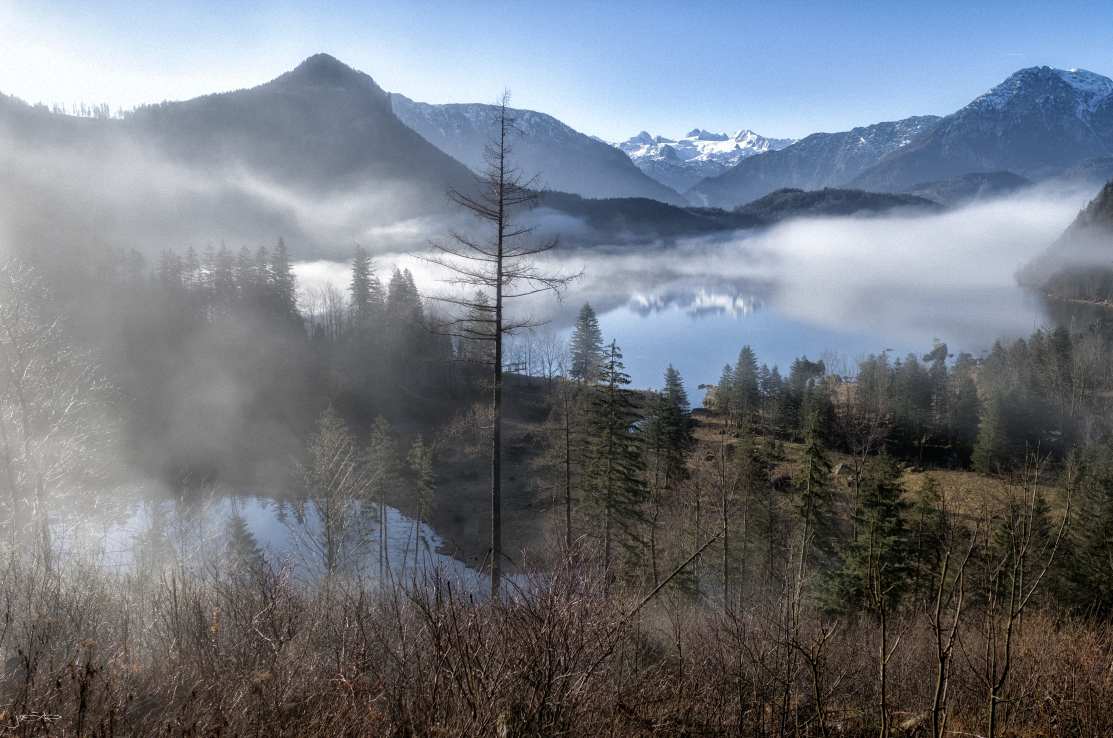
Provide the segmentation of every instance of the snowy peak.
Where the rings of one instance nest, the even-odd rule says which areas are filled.
[[[680,191],[686,190],[703,178],[720,174],[744,159],[768,151],[775,151],[795,143],[795,139],[774,139],[761,136],[749,130],[740,130],[733,133],[715,133],[695,127],[682,138],[675,140],[658,135],[653,137],[645,131],[615,146],[627,154],[639,169],[660,182]]]
[[[1081,69],[1060,70],[1052,67],[1045,66],[1022,69],[972,102],[966,109],[974,111],[1002,111],[1028,108],[1032,105],[1062,107],[1072,110],[1082,120],[1086,121],[1105,102],[1113,96],[1113,81],[1106,77]]]
[[[870,171],[854,181],[854,186],[877,191],[901,191],[921,182],[949,180],[968,173],[1007,171],[1035,181],[1057,176],[1084,161],[1113,156],[1113,79],[1079,69],[1062,70],[1043,65],[1019,70],[963,108],[945,118],[910,145],[885,157]]]

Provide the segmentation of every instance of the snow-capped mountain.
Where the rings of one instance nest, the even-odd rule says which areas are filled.
[[[686,205],[686,201],[678,192],[643,174],[623,152],[603,142],[576,131],[552,116],[534,111],[515,109],[511,111],[522,137],[513,142],[515,163],[527,177],[539,172],[541,182],[550,189],[592,198],[645,197],[676,205]],[[431,104],[416,102],[395,92],[391,97],[392,110],[404,123],[438,148],[474,170],[482,168],[484,147],[495,131],[497,106],[484,104]]]
[[[744,159],[764,152],[782,149],[796,142],[796,139],[774,139],[761,136],[749,130],[741,130],[732,134],[712,133],[702,129],[694,129],[684,137],[676,140],[651,135],[644,131],[626,141],[615,145],[627,154],[637,167],[654,179],[680,192],[687,190],[702,179],[719,175],[737,164]]]
[[[919,116],[898,121],[881,123],[837,133],[816,133],[782,149],[758,154],[744,159],[726,172],[699,182],[684,194],[695,204],[731,208],[747,203],[782,188],[794,188],[808,190],[843,186],[887,154],[906,146],[925,130],[940,121],[939,116]]]
[[[1036,181],[1060,174],[1085,160],[1113,155],[1113,80],[1084,70],[1035,67],[1022,69],[957,112],[947,116],[910,145],[887,156],[852,183],[870,190],[896,191],[924,181],[950,179],[969,172],[1010,171]]]

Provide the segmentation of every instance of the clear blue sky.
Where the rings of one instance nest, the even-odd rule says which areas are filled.
[[[427,102],[488,102],[509,87],[515,105],[547,112],[584,132],[619,141],[642,130],[679,136],[696,126],[722,132],[746,127],[769,136],[801,136],[920,114],[952,112],[1020,68],[1038,65],[1082,68],[1113,77],[1113,3],[1101,2],[816,2],[544,1],[496,2],[343,0],[317,3],[186,0],[171,2],[0,0],[0,91],[29,101],[107,103],[113,108],[257,85],[291,68],[311,54],[324,51],[371,75],[382,87]]]

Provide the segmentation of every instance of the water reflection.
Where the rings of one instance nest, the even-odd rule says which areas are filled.
[[[644,317],[666,310],[679,310],[690,316],[727,315],[736,318],[746,317],[762,306],[762,298],[755,293],[753,286],[747,282],[731,282],[709,278],[705,282],[695,278],[686,278],[662,288],[645,292],[638,291],[631,294],[626,308]]]
[[[123,573],[181,566],[198,571],[263,561],[308,582],[320,581],[327,569],[322,554],[324,528],[312,508],[256,495],[218,495],[189,502],[177,500],[137,502],[121,519],[105,521],[95,529],[88,525],[80,538],[74,529],[55,530],[55,536],[65,555],[96,563],[101,569]],[[483,575],[468,569],[464,564],[446,553],[445,541],[426,523],[418,523],[388,505],[381,514],[377,506],[367,505],[365,510],[357,510],[343,531],[336,532],[339,553],[337,570],[347,576],[398,581],[417,573],[436,569],[460,582],[473,582],[475,591],[483,591]]]

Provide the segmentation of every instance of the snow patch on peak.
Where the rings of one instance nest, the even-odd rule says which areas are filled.
[[[778,150],[795,143],[795,139],[774,139],[761,136],[747,129],[741,129],[731,134],[710,132],[696,127],[681,139],[674,140],[659,136],[649,137],[644,131],[624,142],[613,145],[626,153],[643,172],[665,184],[679,190],[684,190],[704,177],[715,176],[734,166],[741,160],[767,151]]]

